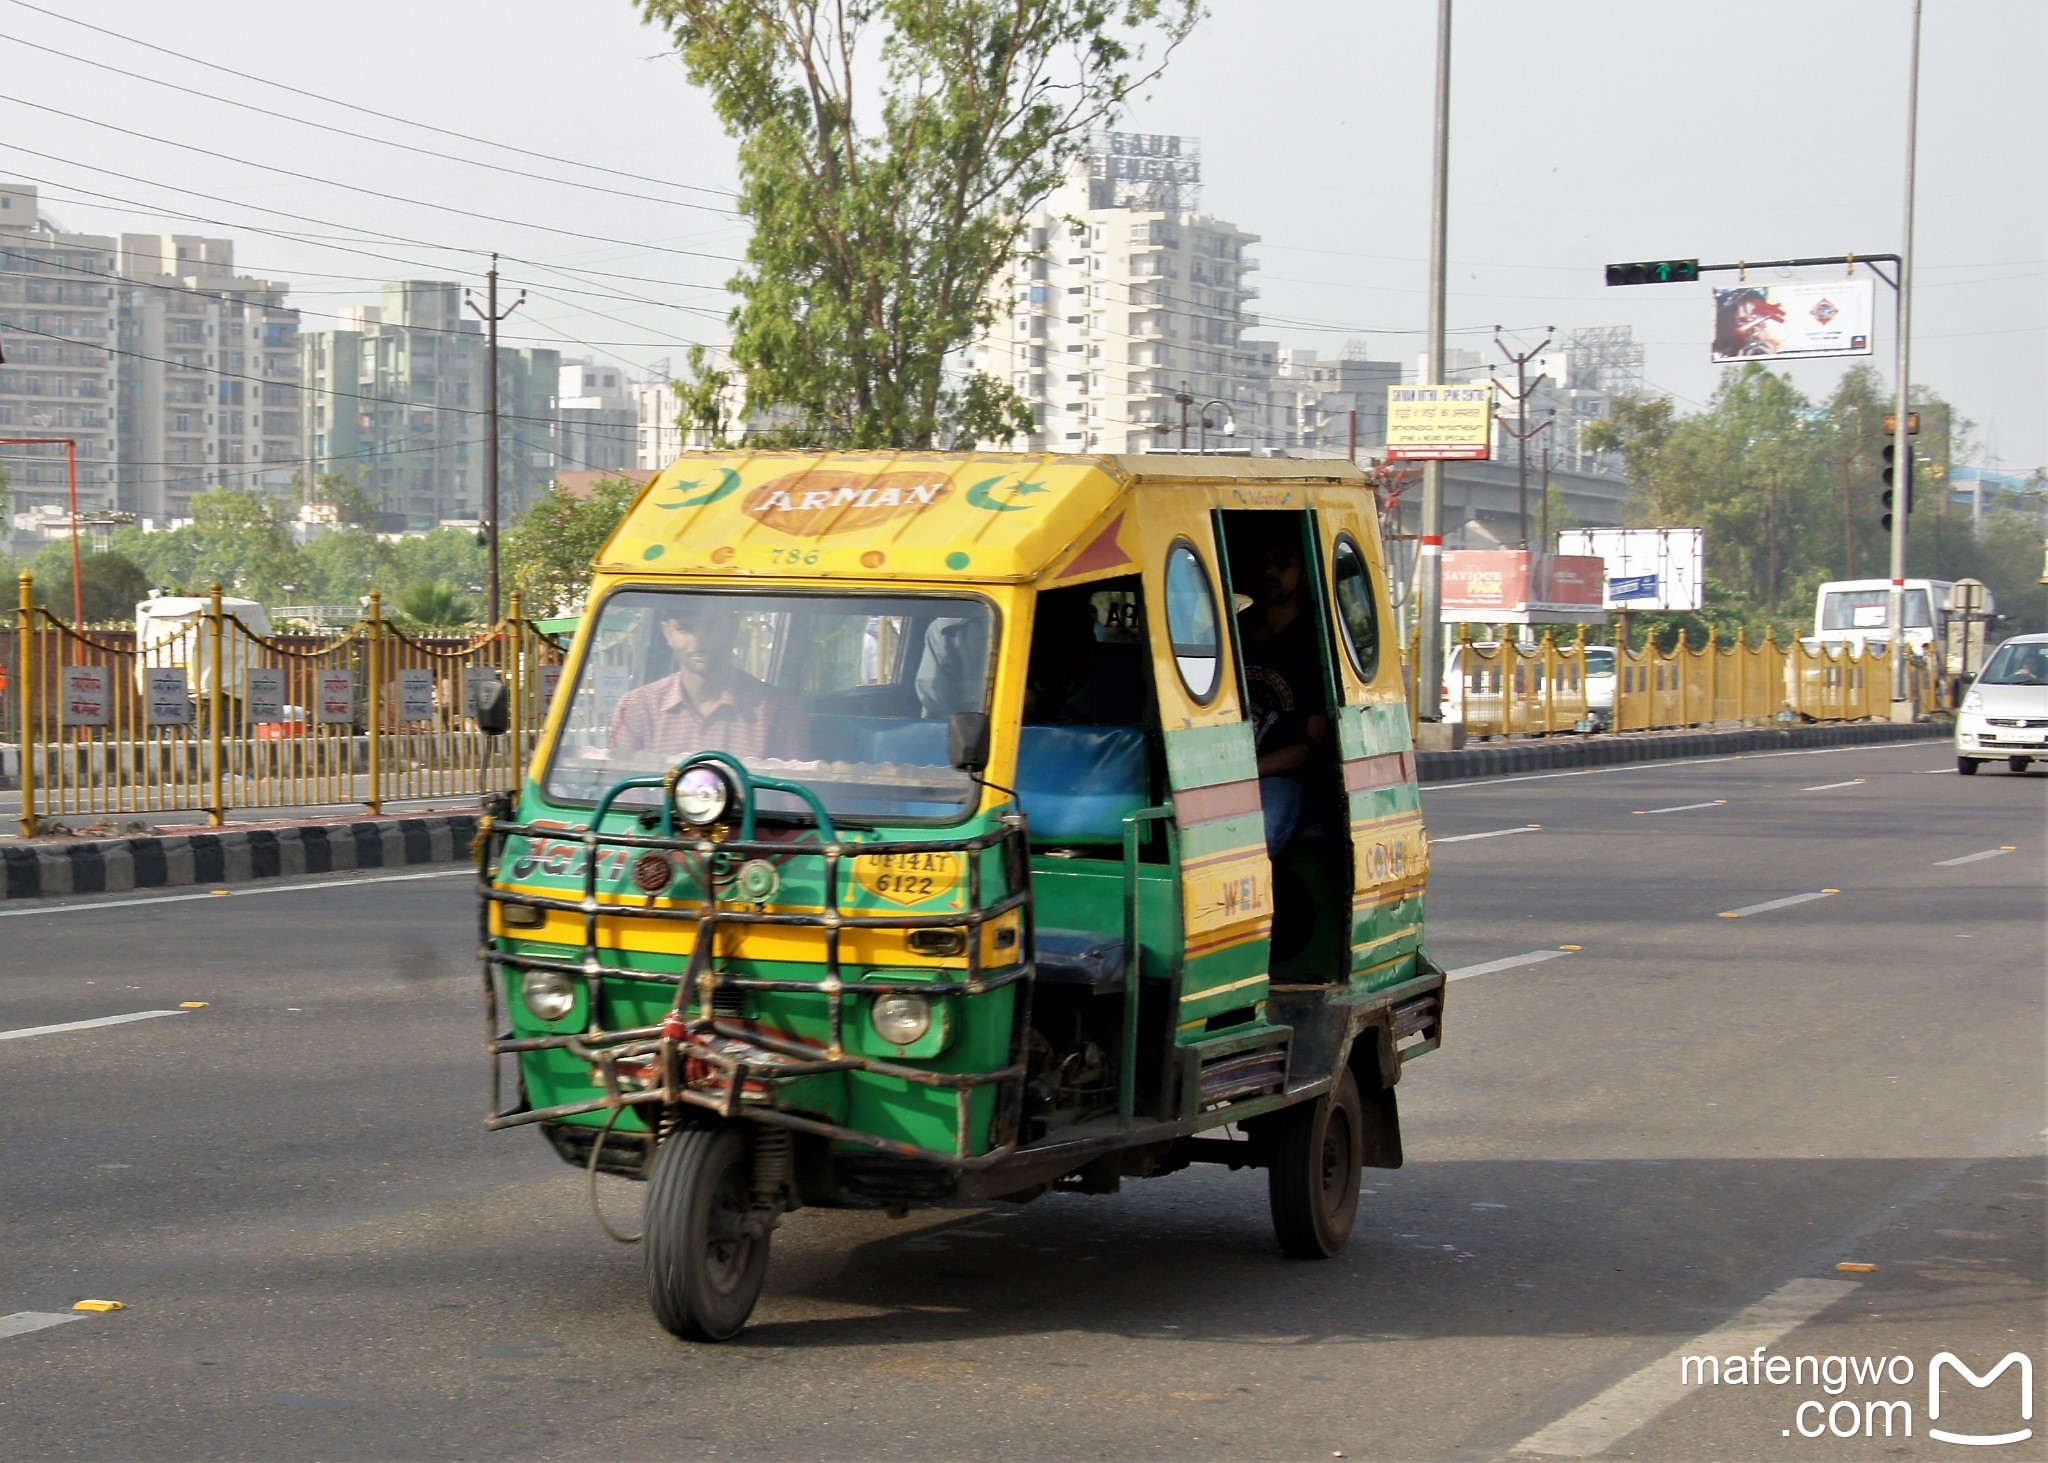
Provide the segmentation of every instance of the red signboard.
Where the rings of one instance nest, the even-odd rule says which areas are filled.
[[[1605,560],[1591,556],[1568,556],[1517,550],[1457,550],[1442,555],[1442,605],[1445,619],[1507,622],[1551,615],[1601,619],[1605,584]]]

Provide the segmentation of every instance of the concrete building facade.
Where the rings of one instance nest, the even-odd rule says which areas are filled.
[[[116,357],[109,352],[119,341],[118,243],[112,236],[64,232],[40,213],[36,188],[24,184],[0,184],[0,421],[0,437],[68,436],[76,445],[78,503],[81,513],[105,513],[119,509]],[[25,514],[69,514],[69,491],[63,446],[0,446],[14,508]]]
[[[994,327],[965,357],[966,363],[1016,387],[1034,411],[1031,450],[1125,452],[1179,446],[1184,415],[1192,451],[1204,411],[1213,429],[1249,443],[1264,438],[1268,403],[1262,363],[1277,347],[1244,338],[1259,321],[1245,308],[1259,293],[1247,280],[1259,262],[1245,251],[1258,236],[1197,211],[1200,151],[1194,138],[1112,133],[1092,143],[1068,182],[1027,218],[1015,267],[993,289]]]
[[[381,305],[359,307],[335,330],[302,332],[301,350],[308,404],[302,433],[309,471],[340,476],[364,487],[392,526],[424,531],[445,520],[475,521],[484,515],[488,432],[485,339],[481,323],[464,311],[462,286],[450,281],[414,280],[386,284]],[[556,350],[501,347],[498,384],[501,419],[500,513],[507,520],[524,511],[551,480],[561,454],[556,400],[561,381],[561,356]]]
[[[566,471],[627,469],[639,465],[637,452],[640,421],[634,395],[635,385],[617,364],[605,365],[587,359],[562,362],[557,393],[561,469]]]
[[[281,499],[291,493],[300,458],[303,395],[300,389],[299,316],[284,303],[289,285],[235,274],[232,241],[191,236],[124,233],[120,238],[119,477],[121,507],[156,525],[187,517],[193,495],[222,487]]]

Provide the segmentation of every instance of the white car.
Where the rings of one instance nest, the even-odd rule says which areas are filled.
[[[2009,639],[1998,647],[1965,695],[1956,722],[1957,773],[1972,775],[1983,762],[2004,759],[2013,772],[2024,772],[2034,759],[2048,761],[2048,634],[2030,634]]]

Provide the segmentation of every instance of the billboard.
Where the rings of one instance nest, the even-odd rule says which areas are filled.
[[[1873,355],[1874,280],[1867,276],[1815,281],[1746,285],[1714,290],[1715,314],[1712,360],[1718,363],[1760,359],[1794,359]]]
[[[1386,458],[1390,461],[1448,460],[1487,460],[1490,456],[1492,417],[1492,389],[1490,385],[1418,385],[1390,385],[1389,396]]]
[[[1595,623],[1602,620],[1603,562],[1597,558],[1516,550],[1455,550],[1442,555],[1442,618],[1447,622],[1534,623]]]
[[[1699,611],[1703,578],[1703,535],[1698,527],[1570,530],[1557,535],[1560,554],[1596,556],[1605,562],[1604,608],[1628,611]]]

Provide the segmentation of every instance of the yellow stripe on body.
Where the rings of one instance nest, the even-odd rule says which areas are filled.
[[[1243,988],[1267,983],[1270,977],[1266,972],[1253,976],[1243,978],[1197,992],[1185,994],[1180,998],[1181,1005]]]

